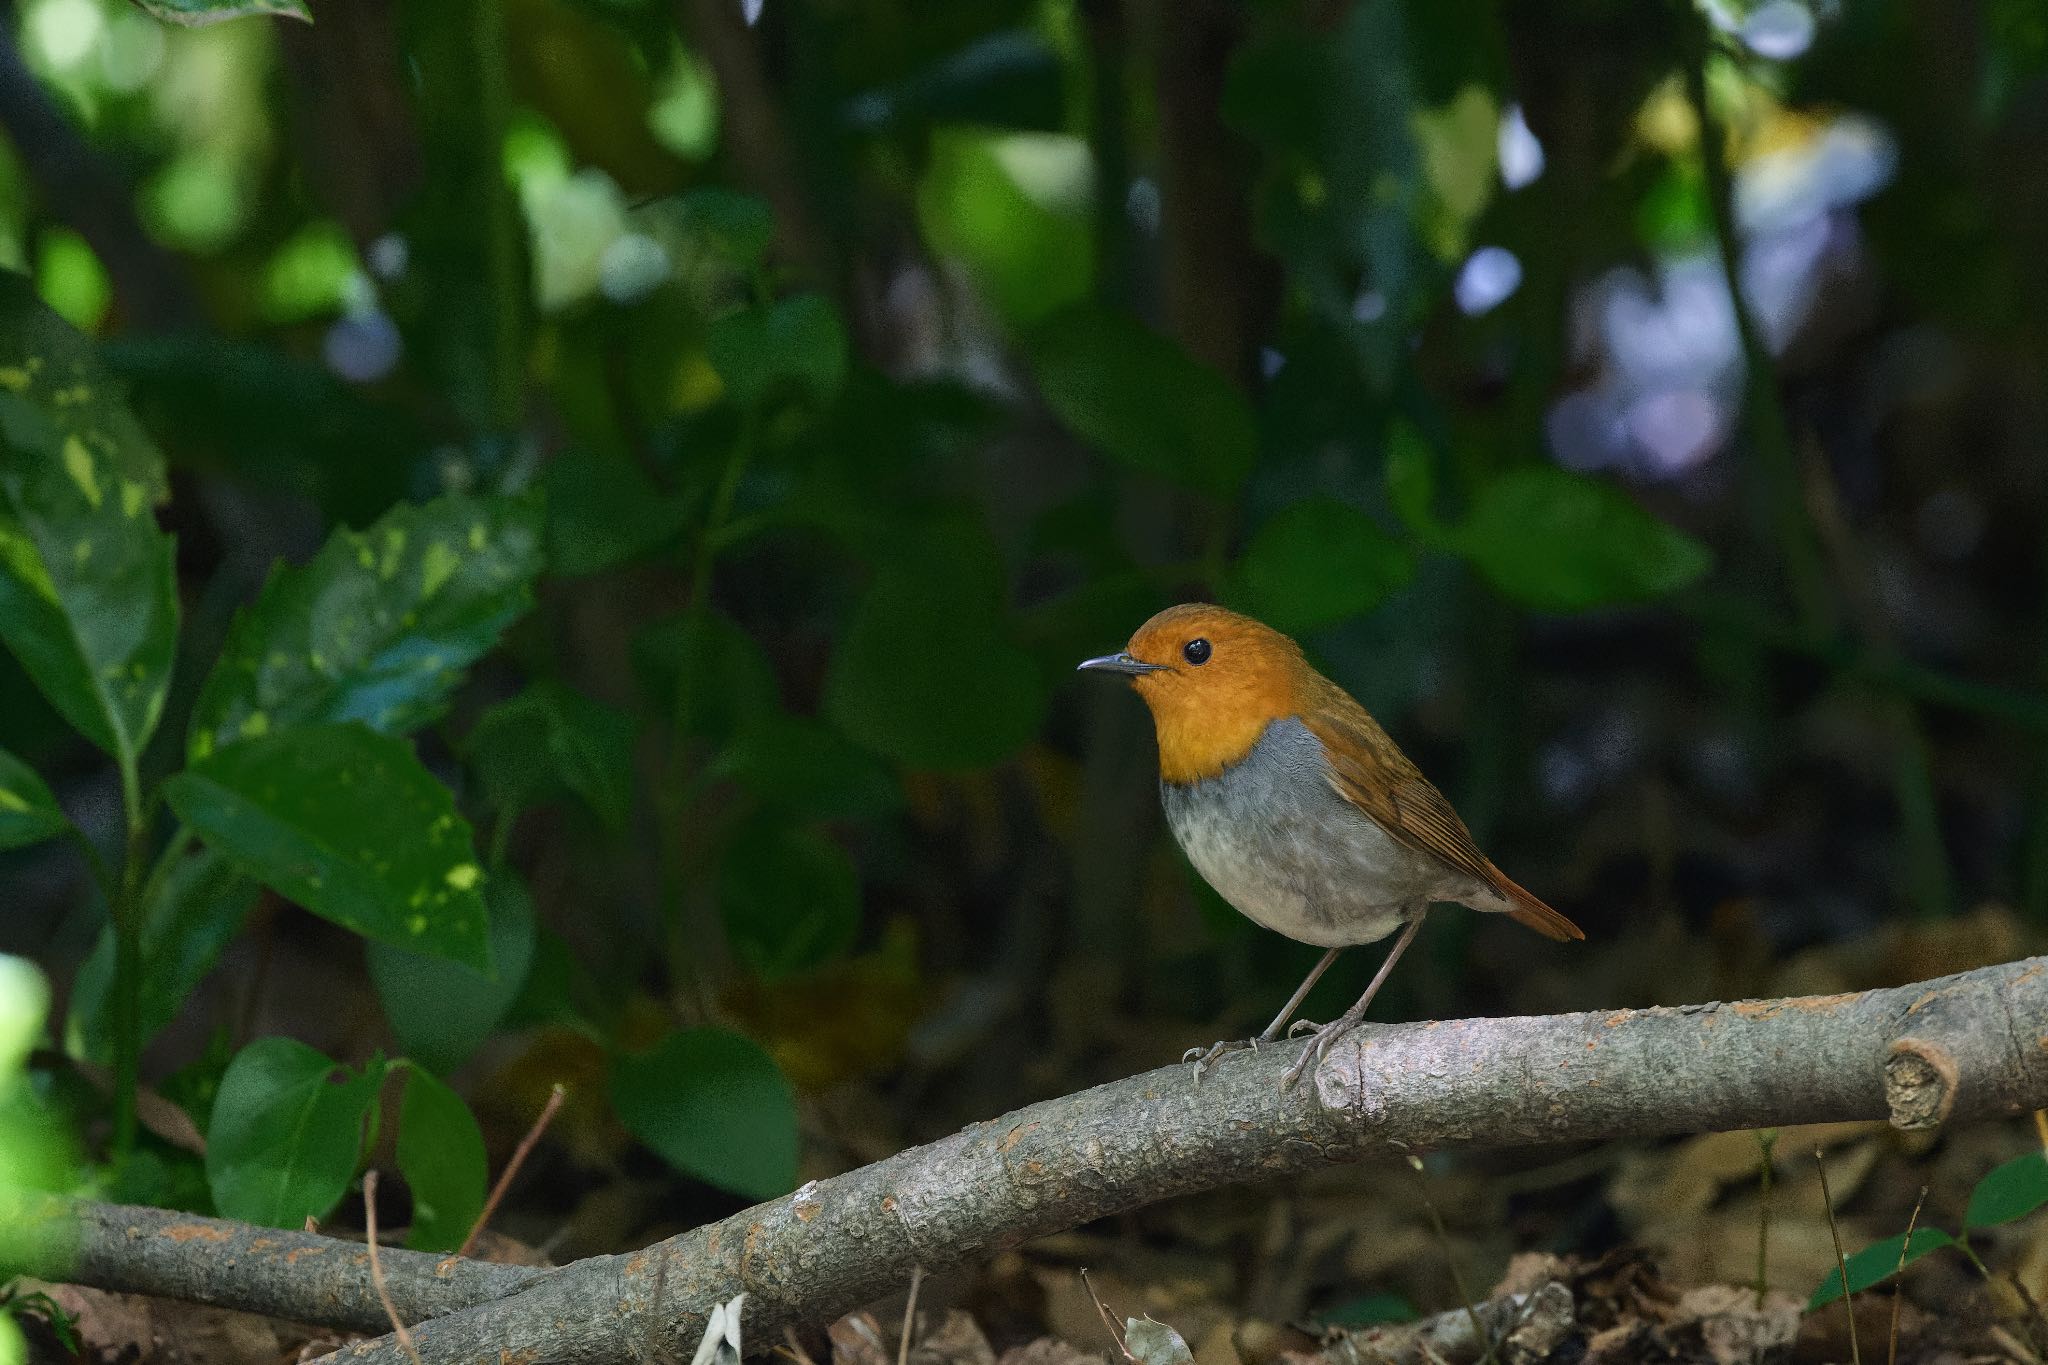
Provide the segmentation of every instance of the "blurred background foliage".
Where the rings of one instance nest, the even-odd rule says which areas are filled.
[[[346,1128],[397,1081],[392,1128],[426,1239],[457,1242],[486,1149],[502,1158],[558,1081],[571,1092],[519,1227],[558,1229],[560,1255],[621,1246],[1014,1106],[1254,1028],[1315,955],[1239,921],[1173,854],[1156,810],[1149,723],[1133,697],[1070,672],[1174,600],[1222,599],[1298,634],[1449,792],[1498,861],[1588,929],[1584,947],[1445,915],[1385,995],[1387,1017],[1658,1002],[1901,980],[2020,952],[2048,914],[2048,19],[2028,1],[968,0],[360,0],[188,28],[116,0],[0,3],[0,260],[92,345],[166,469],[177,632],[161,722],[126,776],[35,670],[0,657],[0,746],[50,791],[0,808],[1,948],[36,959],[57,987],[44,1089],[119,1154],[107,1192],[290,1222],[333,1208],[363,1152],[304,1153],[305,1188],[250,1196],[235,1156],[307,1104]],[[453,888],[419,952],[405,945],[404,867],[352,864],[350,897],[238,833],[281,778],[308,791],[293,827],[474,840],[418,864]],[[156,867],[134,912],[137,1007],[123,1023],[108,901],[64,819],[108,859]],[[142,1130],[124,1142],[107,1072],[125,1033],[141,1041]],[[1374,963],[1370,949],[1331,974],[1306,1012],[1340,1009]],[[352,799],[328,778],[382,773]]]

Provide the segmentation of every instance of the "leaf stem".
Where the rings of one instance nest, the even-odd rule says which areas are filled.
[[[707,1014],[711,990],[704,964],[710,959],[705,951],[717,933],[716,916],[691,914],[691,900],[684,881],[690,859],[685,844],[685,815],[709,784],[710,776],[701,764],[692,772],[689,726],[692,676],[690,660],[682,660],[678,667],[671,707],[671,731],[667,778],[657,798],[663,898],[667,912],[663,917],[664,945],[674,983],[690,982]],[[711,574],[740,484],[760,440],[760,413],[752,403],[741,410],[739,426],[708,508],[691,558],[687,618],[699,629],[708,613]],[[698,940],[688,954],[681,950],[680,937]]]
[[[1740,276],[1740,251],[1732,204],[1732,179],[1726,160],[1726,132],[1711,107],[1705,73],[1714,48],[1700,19],[1701,39],[1694,59],[1685,63],[1686,89],[1697,120],[1700,151],[1717,256],[1728,294],[1745,366],[1743,401],[1747,423],[1764,479],[1762,489],[1779,544],[1799,621],[1812,635],[1832,633],[1835,615],[1817,533],[1807,513],[1797,454],[1775,376],[1774,362],[1745,299]]]
[[[117,1167],[134,1151],[138,1132],[137,1109],[141,1042],[141,921],[147,834],[138,768],[134,758],[124,756],[120,764],[123,804],[127,822],[125,854],[118,884],[109,906],[115,935],[114,1006],[115,1104],[113,1154]]]
[[[1996,720],[2039,734],[2048,734],[2048,697],[2038,692],[1962,678],[1903,660],[1893,654],[1864,647],[1834,635],[1813,635],[1797,625],[1773,620],[1730,597],[1696,590],[1671,601],[1680,614],[1700,623],[1732,630],[1772,650],[1810,658],[1869,686],[1918,701]]]
[[[719,547],[718,538],[731,512],[738,485],[753,457],[759,440],[760,420],[757,408],[750,403],[742,410],[739,430],[707,512],[692,562],[689,607],[693,614],[701,610],[707,599],[710,571]]]

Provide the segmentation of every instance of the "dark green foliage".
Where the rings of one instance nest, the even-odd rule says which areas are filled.
[[[34,770],[4,750],[0,750],[0,850],[21,847],[54,837],[70,826],[46,783]]]
[[[488,1174],[482,1135],[466,1104],[441,1081],[402,1058],[387,1063],[379,1056],[360,1069],[342,1065],[294,1039],[272,1037],[250,1043],[230,1063],[215,1095],[207,1128],[206,1173],[214,1204],[224,1216],[269,1226],[299,1227],[306,1218],[323,1219],[350,1187],[364,1155],[375,1144],[379,1093],[389,1075],[402,1076],[395,1159],[413,1198],[410,1245],[427,1251],[458,1248],[483,1207]]]
[[[647,1053],[625,1055],[614,1060],[610,1078],[611,1101],[628,1129],[679,1169],[747,1198],[764,1199],[787,1193],[795,1183],[798,1156],[795,1103],[789,1087],[771,1057],[746,1038],[714,1027],[676,1031]]]
[[[713,771],[732,779],[762,799],[798,815],[824,819],[875,817],[890,811],[900,803],[898,784],[890,768],[873,754],[852,743],[830,725],[809,717],[766,713],[736,733],[715,762]]]
[[[718,893],[726,930],[737,954],[754,972],[771,979],[814,967],[843,953],[857,934],[860,915],[859,878],[843,850],[820,833],[770,817],[751,822],[731,839],[721,870]]]
[[[1981,1178],[1974,1188],[1964,1215],[1964,1229],[1970,1231],[1995,1226],[2026,1216],[2048,1202],[2048,1157],[2041,1151],[2032,1151],[2004,1163]]]
[[[947,769],[985,766],[1015,753],[1035,732],[1046,701],[1042,679],[1032,658],[1016,641],[1004,600],[1002,568],[985,533],[967,523],[951,522],[912,531],[889,561],[880,566],[849,621],[825,685],[826,712],[852,739],[909,767]],[[933,696],[947,699],[943,708],[928,704]]]
[[[633,797],[631,760],[635,726],[633,718],[556,682],[541,682],[484,713],[464,741],[464,751],[494,806],[503,811],[517,811],[561,793],[573,796],[614,830],[624,827]]]
[[[1954,1239],[1938,1228],[1924,1227],[1914,1230],[1909,1247],[1904,1232],[1870,1245],[1845,1259],[1848,1276],[1848,1292],[1858,1292],[1883,1282],[1898,1272],[1902,1264],[1901,1253],[1905,1253],[1903,1264],[1907,1265],[1936,1250],[1956,1245]],[[1837,1268],[1827,1276],[1809,1299],[1808,1310],[1821,1307],[1843,1296],[1841,1268]]]
[[[1962,1222],[1962,1236],[2022,1218],[2048,1203],[2048,1156],[2036,1149],[2008,1161],[1988,1172],[1974,1185]],[[1904,1232],[1871,1245],[1846,1258],[1848,1292],[1857,1292],[1888,1280],[1904,1266],[1942,1248],[1963,1246],[1962,1242],[1937,1227],[1921,1226],[1912,1229],[1910,1245]],[[1843,1274],[1840,1268],[1831,1272],[1813,1292],[1808,1309],[1821,1307],[1843,1296]]]
[[[308,1218],[323,1218],[340,1199],[354,1174],[364,1140],[366,1125],[385,1071],[380,1061],[360,1071],[338,1065],[311,1047],[288,1038],[267,1038],[248,1045],[229,1067],[216,1097],[208,1130],[206,1169],[215,1205],[224,1216],[269,1226],[298,1227]]]
[[[234,741],[301,724],[357,721],[390,735],[404,735],[435,718],[466,671],[532,603],[531,588],[539,569],[540,517],[533,500],[444,498],[430,504],[398,507],[363,532],[338,531],[309,565],[275,570],[258,601],[239,615],[195,709],[189,750],[195,762]]]
[[[707,337],[708,356],[733,401],[742,406],[755,406],[778,394],[797,391],[819,402],[829,401],[843,384],[847,363],[847,341],[843,325],[829,303],[815,295],[797,295],[765,307],[747,308],[713,321]]]
[[[154,1036],[174,1018],[243,925],[260,888],[227,857],[213,848],[202,848],[180,857],[150,889],[142,904],[140,934],[141,969],[139,1027],[144,1040]],[[111,927],[102,933],[75,976],[70,1004],[70,1033],[87,1056],[103,1061],[112,1057],[114,1023],[111,995],[114,986],[115,942]]]
[[[367,966],[393,1032],[409,1057],[444,1076],[466,1061],[502,1022],[526,984],[534,953],[536,929],[530,895],[512,872],[501,867],[485,883],[484,898],[489,917],[489,974],[450,959],[375,941],[366,944]]]
[[[311,22],[312,17],[303,0],[134,0],[138,5],[154,17],[165,22],[188,26],[200,26],[250,16],[284,16]]]
[[[1500,476],[1482,489],[1469,518],[1450,537],[1450,545],[1473,563],[1500,592],[1542,610],[1567,611],[1656,597],[1693,584],[1709,570],[1712,561],[1703,546],[1651,517],[1614,488],[1555,469],[1529,468]]]
[[[167,494],[162,457],[131,416],[85,341],[39,301],[23,277],[0,271],[0,636],[60,714],[130,774],[162,713],[179,624],[170,539],[156,524],[154,510]]]
[[[1375,608],[1411,577],[1414,563],[1409,552],[1363,512],[1335,500],[1311,499],[1293,504],[1258,528],[1234,569],[1225,598],[1231,604],[1281,630],[1294,633],[1318,630]]]
[[[485,1143],[474,1116],[456,1093],[424,1070],[407,1066],[396,1147],[396,1161],[412,1195],[412,1215],[407,1244],[420,1250],[451,1251],[459,1247],[484,1206],[488,1176]]]
[[[490,963],[480,869],[468,823],[456,811],[449,793],[418,761],[408,743],[352,723],[301,726],[227,745],[165,784],[165,798],[180,818],[239,868],[308,909],[367,937],[482,968]]]
[[[1075,433],[1113,459],[1158,478],[1221,497],[1235,492],[1251,471],[1258,441],[1252,412],[1243,397],[1223,377],[1197,363],[1172,342],[1127,315],[1094,308],[1078,308],[1046,321],[1029,334],[1029,351],[1036,380],[1048,404]]]

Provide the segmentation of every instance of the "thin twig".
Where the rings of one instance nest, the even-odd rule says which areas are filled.
[[[771,1353],[780,1355],[791,1361],[796,1365],[817,1365],[802,1345],[793,1326],[785,1326],[783,1330],[784,1344],[779,1344],[772,1349]]]
[[[1463,1303],[1477,1343],[1483,1347],[1480,1365],[1493,1360],[1496,1354],[1496,1346],[1492,1334],[1487,1331],[1478,1313],[1474,1299],[1466,1285],[1453,1252],[1441,1214],[1428,1192],[1424,1165],[1419,1157],[1411,1155],[1406,1158],[1422,1185],[1423,1199],[1456,1289]]]
[[[1760,1149],[1760,1200],[1755,1298],[1757,1311],[1763,1311],[1767,1295],[1767,1258],[1773,1182],[1773,1149],[1779,1133],[1775,1128],[1758,1131],[1757,1138]]]
[[[553,1087],[549,1098],[540,1114],[520,1142],[497,1180],[476,1220],[456,1254],[468,1257],[493,1216],[503,1196],[565,1099],[566,1088],[558,1082]]]
[[[2048,1316],[2018,1273],[2008,1272],[2006,1278],[2028,1312],[2031,1319],[2029,1334],[2036,1337],[2036,1344],[2048,1344]]]
[[[1129,1349],[1123,1333],[1119,1330],[1100,1295],[1095,1291],[1084,1266],[1079,1272],[1079,1276],[1092,1299],[1119,1352],[1128,1360],[1135,1360]]]
[[[376,1217],[376,1196],[378,1172],[373,1169],[365,1174],[362,1187],[365,1209],[366,1238],[370,1272],[374,1288],[401,1345],[415,1365],[421,1365],[421,1359],[408,1327],[401,1318],[390,1298],[380,1261]]]
[[[1849,1283],[1845,1256],[1829,1188],[1823,1152],[1817,1146],[1814,1153],[1819,1172],[1824,1202],[1837,1259],[1845,1306],[1848,1318],[1853,1365],[1861,1365],[1853,1302],[1853,1292]]]
[[[1903,1288],[1903,1271],[1907,1262],[1913,1237],[1928,1188],[1924,1184],[1920,1190],[1911,1214],[1895,1272],[1893,1302],[1889,1328],[1887,1365],[1895,1365]]]
[[[924,1274],[921,1265],[913,1265],[910,1286],[905,1306],[897,1357],[897,1365],[907,1365],[914,1323],[916,1305]]]

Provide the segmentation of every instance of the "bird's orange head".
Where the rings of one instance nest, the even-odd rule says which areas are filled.
[[[1196,603],[1169,607],[1146,621],[1131,638],[1125,652],[1082,662],[1080,669],[1128,675],[1154,716],[1162,779],[1179,784],[1213,777],[1246,756],[1272,721],[1301,713],[1316,675],[1294,640],[1246,616],[1215,605]]]

